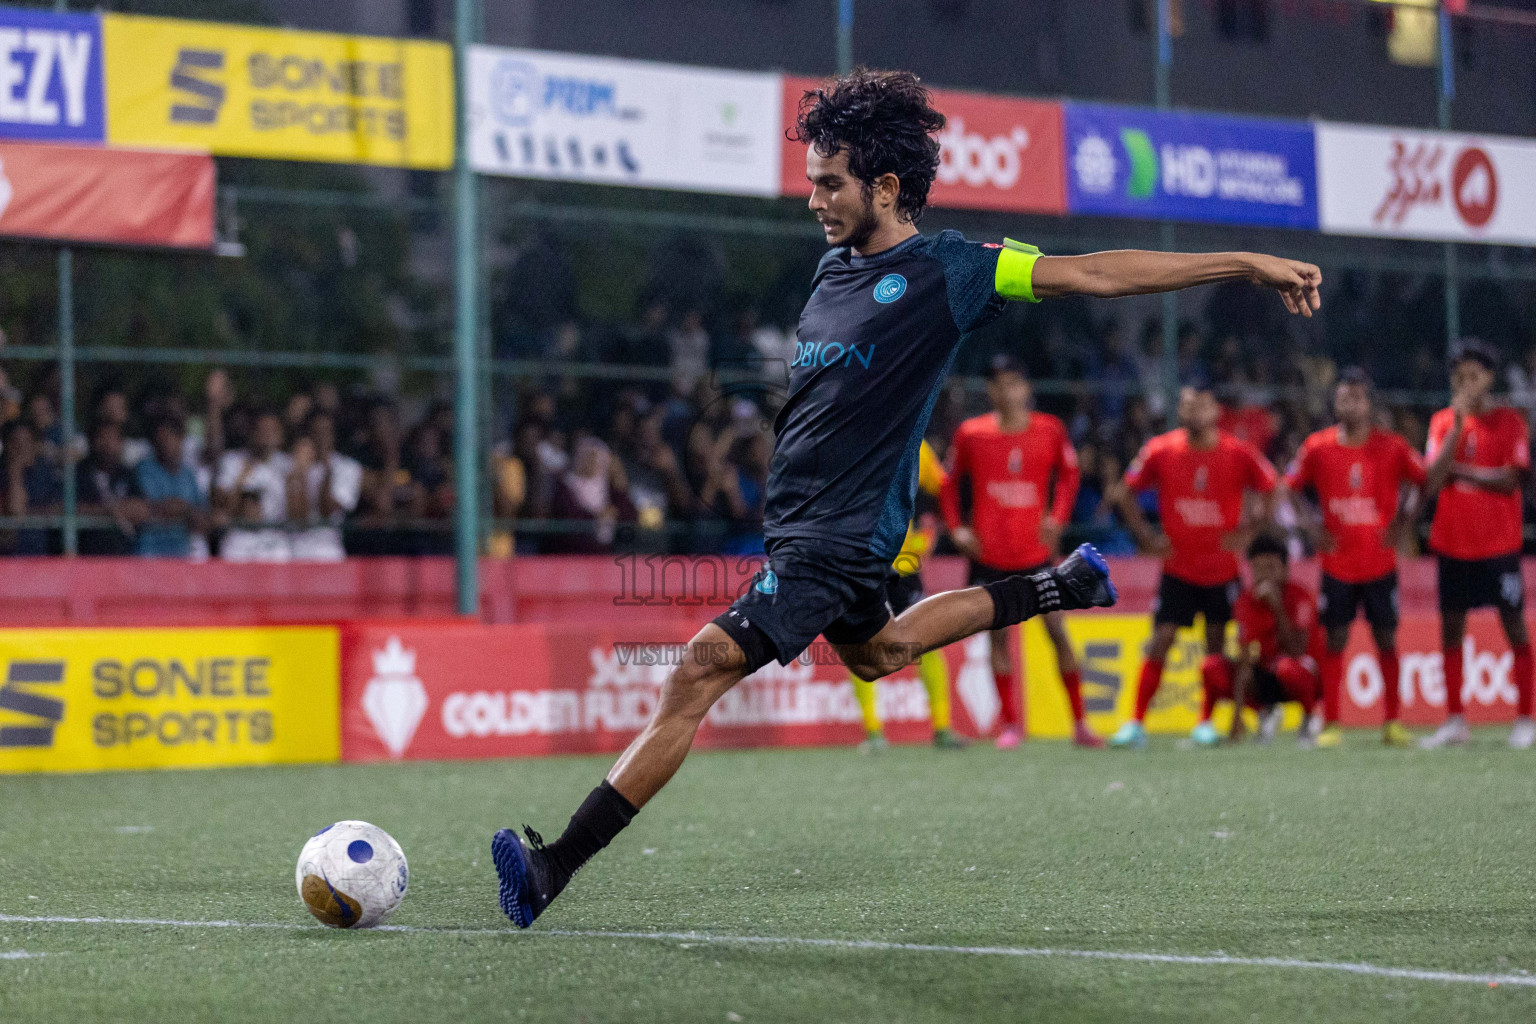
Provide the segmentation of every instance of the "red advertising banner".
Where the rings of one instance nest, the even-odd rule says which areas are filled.
[[[215,166],[210,156],[79,146],[0,142],[0,235],[132,245],[210,248],[214,238]]]
[[[934,104],[949,120],[941,135],[941,167],[929,197],[932,206],[1063,215],[1067,210],[1063,134],[1062,104],[946,90],[934,90]],[[811,189],[805,175],[805,147],[787,142],[783,148],[781,188],[784,195],[809,197]],[[815,78],[784,77],[783,118],[785,130],[794,125],[802,95],[820,84]]]
[[[1461,654],[1464,671],[1463,697],[1467,718],[1472,724],[1510,721],[1514,718],[1517,694],[1512,674],[1513,657],[1493,612],[1471,613]],[[1445,680],[1437,614],[1404,614],[1398,632],[1401,711],[1404,724],[1415,726],[1438,726],[1445,715]],[[1347,727],[1379,725],[1382,719],[1383,678],[1369,631],[1363,621],[1356,621],[1346,653],[1340,705],[1341,723]]]
[[[536,624],[520,625],[365,623],[343,624],[341,637],[342,741],[345,760],[478,758],[619,751],[642,729],[655,707],[661,685],[697,627],[683,624],[628,627],[618,614],[611,623],[596,625]],[[852,744],[863,738],[860,712],[845,669],[825,644],[816,644],[806,656],[788,666],[770,664],[734,688],[709,712],[696,743],[704,748]],[[993,727],[998,705],[989,670],[985,636],[949,648],[956,729],[973,735]],[[928,699],[913,667],[879,682],[878,697],[888,736],[895,741],[922,740],[930,735]]]

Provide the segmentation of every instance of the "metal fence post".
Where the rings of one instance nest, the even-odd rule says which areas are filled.
[[[837,62],[838,74],[843,75],[851,71],[853,66],[852,45],[852,33],[854,18],[854,0],[837,0],[837,10],[838,14],[836,38]]]
[[[1170,428],[1177,426],[1178,372],[1178,335],[1179,301],[1176,292],[1164,292],[1161,299],[1162,313],[1162,340],[1164,408],[1165,421]],[[1157,28],[1156,34],[1155,99],[1158,110],[1165,110],[1171,106],[1171,81],[1172,47],[1170,0],[1157,0],[1156,10]],[[1161,245],[1166,250],[1172,250],[1175,244],[1174,225],[1166,220],[1161,226]]]
[[[467,150],[468,106],[466,95],[468,50],[475,37],[475,0],[455,0],[455,40],[458,110],[454,186],[455,208],[455,323],[454,346],[456,381],[455,418],[455,539],[457,611],[463,615],[478,614],[479,488],[480,461],[479,420],[476,408],[479,384],[478,364],[479,282],[478,253],[477,178],[469,166]]]
[[[74,451],[76,415],[75,374],[75,340],[73,294],[73,252],[66,246],[58,254],[58,359],[60,377],[60,405],[59,414],[62,437],[63,511],[63,554],[74,557],[78,551],[77,495]]]
[[[1450,130],[1452,121],[1452,105],[1455,94],[1455,79],[1452,18],[1446,5],[1442,3],[1439,10],[1439,56],[1440,64],[1438,118],[1438,125],[1441,130]],[[1446,315],[1446,342],[1448,354],[1459,341],[1461,333],[1459,298],[1459,272],[1456,243],[1447,241],[1444,245],[1444,280]]]

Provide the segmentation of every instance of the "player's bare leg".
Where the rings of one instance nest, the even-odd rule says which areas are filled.
[[[1080,668],[1067,630],[1064,614],[1051,612],[1042,618],[1049,639],[1053,647],[1060,677],[1067,695],[1074,723],[1072,741],[1075,745],[1087,748],[1100,748],[1104,745],[1102,739],[1088,727],[1082,696]]]
[[[1462,644],[1465,635],[1466,611],[1443,611],[1441,617],[1442,647],[1447,713],[1445,721],[1433,734],[1420,739],[1419,744],[1422,749],[1434,749],[1451,745],[1463,745],[1470,741],[1470,734],[1464,715],[1462,695],[1464,672]]]
[[[926,652],[947,646],[985,630],[1004,631],[1033,616],[1051,612],[1113,605],[1118,596],[1110,581],[1107,566],[1091,545],[1084,544],[1058,567],[1031,574],[1011,576],[993,583],[943,593],[926,598],[891,620],[873,637],[864,643],[833,645],[846,666],[862,678],[876,680],[900,669]]]
[[[1517,716],[1508,739],[1509,746],[1516,749],[1529,749],[1536,741],[1536,724],[1532,718],[1533,686],[1533,664],[1528,629],[1521,610],[1501,607],[1499,612],[1501,623],[1513,655],[1513,673],[1518,695]]]
[[[747,658],[735,640],[712,622],[695,635],[663,685],[657,709],[643,731],[627,747],[604,780],[585,800],[560,838],[547,846],[536,832],[525,827],[527,845],[510,829],[499,830],[493,839],[492,852],[499,879],[499,901],[504,912],[517,926],[526,928],[563,889],[575,872],[628,824],[635,814],[671,779],[685,759],[699,727],[711,706],[746,675]]]

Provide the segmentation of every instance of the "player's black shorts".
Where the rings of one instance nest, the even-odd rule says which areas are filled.
[[[1519,553],[1478,560],[1463,560],[1440,556],[1438,560],[1438,581],[1440,612],[1464,612],[1477,608],[1492,606],[1502,611],[1519,612],[1524,606],[1524,588]]]
[[[893,615],[899,615],[923,599],[924,593],[921,575],[917,573],[904,575],[890,568],[886,580],[886,591],[889,609]]]
[[[1054,567],[1054,562],[1048,561],[1030,567],[1015,569],[999,569],[976,561],[970,560],[967,586],[979,586],[999,581],[1010,576],[1032,574]]]
[[[893,616],[887,591],[891,563],[857,547],[826,540],[796,539],[769,541],[768,557],[745,591],[715,623],[732,636],[747,654],[752,671],[773,659],[787,666],[821,634],[832,644],[858,644],[873,638]],[[772,650],[764,650],[764,637]]]
[[[1367,621],[1373,629],[1395,630],[1399,620],[1399,598],[1397,573],[1393,572],[1376,579],[1354,583],[1339,580],[1325,573],[1322,576],[1319,600],[1319,621],[1326,628],[1331,629],[1350,626],[1362,606]]]
[[[1239,589],[1239,581],[1235,580],[1222,584],[1207,586],[1193,584],[1164,573],[1160,582],[1154,610],[1154,624],[1170,623],[1183,627],[1193,626],[1197,614],[1203,614],[1207,625],[1223,624],[1230,620]]]

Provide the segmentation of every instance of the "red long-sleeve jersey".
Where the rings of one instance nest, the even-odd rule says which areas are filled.
[[[941,512],[950,531],[960,527],[959,479],[965,476],[971,480],[972,498],[971,526],[980,541],[980,562],[992,568],[1006,570],[1030,568],[1050,560],[1056,554],[1041,541],[1040,526],[1046,511],[1059,523],[1069,522],[1080,479],[1078,461],[1063,421],[1049,414],[1032,412],[1023,431],[1004,433],[995,412],[965,420],[958,428],[952,441],[950,473],[940,494]]]

